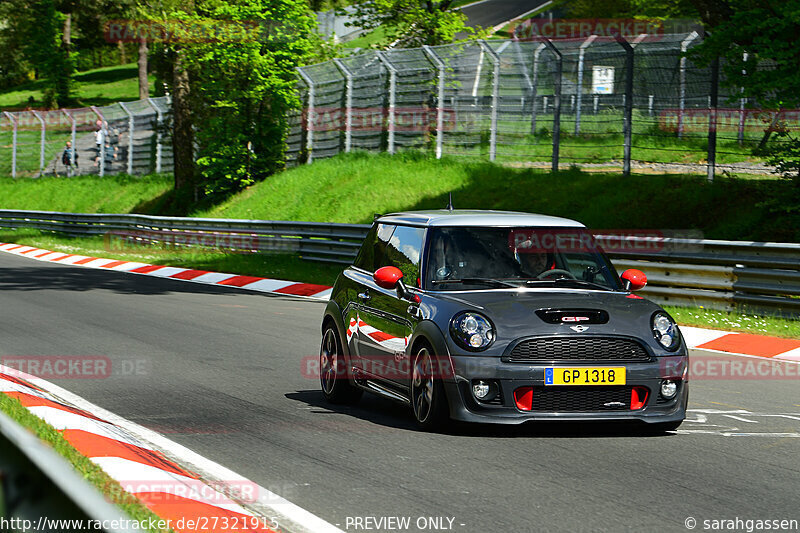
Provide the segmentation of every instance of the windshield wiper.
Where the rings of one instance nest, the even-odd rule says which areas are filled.
[[[551,280],[544,279],[540,280],[536,279],[526,281],[526,283],[538,283],[545,282],[543,283],[564,284],[570,284],[588,287],[607,291],[611,291],[612,289],[604,285],[596,283],[583,280],[566,278],[561,278],[557,279]]]
[[[435,285],[447,283],[482,284],[497,287],[517,288],[518,285],[497,279],[489,278],[473,278],[450,279],[438,280],[433,280],[431,284]]]

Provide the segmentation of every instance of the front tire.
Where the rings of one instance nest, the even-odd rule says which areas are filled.
[[[428,345],[422,344],[417,349],[413,361],[411,385],[411,403],[416,423],[421,428],[428,431],[445,428],[449,420],[449,410],[442,380],[435,369],[434,358]]]
[[[332,323],[328,323],[323,333],[320,351],[320,383],[323,394],[330,403],[339,404],[352,404],[359,400],[363,391],[350,383],[347,370],[347,363],[343,352],[342,345],[335,327]]]

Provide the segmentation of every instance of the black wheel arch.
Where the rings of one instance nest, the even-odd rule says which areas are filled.
[[[320,332],[323,334],[327,324],[331,322],[333,323],[339,338],[343,353],[348,357],[350,356],[348,343],[344,341],[347,339],[342,312],[338,304],[334,300],[329,300],[326,306]]]
[[[425,343],[429,345],[435,355],[439,357],[446,357],[449,362],[450,368],[454,368],[453,363],[444,335],[439,328],[433,321],[426,320],[419,323],[415,329],[409,341],[407,351],[407,355],[413,362],[413,357],[420,344]],[[452,377],[445,381],[453,381]]]

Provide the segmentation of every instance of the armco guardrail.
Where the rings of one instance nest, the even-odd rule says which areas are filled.
[[[233,251],[252,252],[267,252],[280,251],[297,253],[308,259],[345,263],[351,261],[358,249],[368,229],[369,225],[223,219],[214,219],[116,214],[82,214],[40,211],[0,210],[0,227],[15,228],[31,228],[75,235],[104,235],[110,247],[134,246],[138,244],[161,243],[174,246],[199,246]]]
[[[647,273],[649,282],[642,294],[660,303],[676,305],[700,305],[710,308],[730,310],[741,307],[796,317],[800,316],[800,244],[666,238],[661,238],[658,246],[636,246],[609,253],[618,270],[637,267]],[[278,221],[160,217],[139,215],[84,214],[32,211],[0,210],[0,228],[32,228],[76,235],[105,235],[110,246],[143,243],[163,243],[176,246],[202,246],[232,251],[267,252],[282,251],[296,253],[306,259],[347,264],[352,261],[368,229],[368,225]],[[625,237],[632,241],[652,241],[653,237]]]
[[[132,520],[121,514],[119,510],[107,502],[101,493],[87,483],[64,459],[4,413],[0,413],[0,530],[10,532],[39,530],[44,531],[72,531],[84,529],[114,533],[129,533],[141,531]],[[102,526],[99,530],[89,522]]]

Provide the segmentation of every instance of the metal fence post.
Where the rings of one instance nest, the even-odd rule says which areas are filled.
[[[744,141],[745,120],[746,116],[745,112],[746,98],[742,97],[740,100],[739,125],[738,128],[738,142],[741,146]],[[743,61],[746,63],[749,57],[747,52],[743,52]],[[745,75],[747,73],[745,68],[742,68],[742,74]],[[744,91],[744,87],[741,90],[742,94]]]
[[[16,178],[16,164],[17,146],[17,142],[18,122],[16,117],[12,114],[8,112],[4,112],[7,118],[11,121],[12,125],[12,137],[11,172],[12,178]]]
[[[395,124],[396,102],[396,85],[397,69],[391,63],[383,52],[379,51],[375,54],[389,72],[389,86],[388,105],[387,128],[387,151],[391,154],[395,154]]]
[[[585,59],[585,50],[597,37],[597,35],[591,35],[582,43],[579,49],[577,80],[577,103],[574,134],[578,135],[580,132],[581,110],[583,87],[583,79]]]
[[[678,138],[681,138],[683,134],[683,129],[685,105],[686,85],[686,53],[690,44],[698,37],[698,33],[693,30],[681,43],[681,54],[679,72],[679,109],[677,131]]]
[[[625,69],[626,73],[625,88],[625,99],[623,125],[624,143],[623,176],[629,176],[631,169],[632,120],[633,100],[634,51],[633,46],[619,34],[615,36],[617,41],[623,48],[626,54]]]
[[[532,105],[531,134],[535,135],[536,131],[537,105],[538,81],[538,66],[540,53],[546,46],[543,42],[534,50],[533,71],[533,84]]]
[[[349,69],[344,65],[340,59],[334,57],[333,62],[335,65],[345,77],[345,151],[346,153],[351,151],[352,139],[352,111],[353,89],[353,76]]]
[[[710,98],[711,102],[709,112],[708,137],[707,178],[709,182],[713,182],[715,175],[716,153],[717,129],[717,116],[718,96],[719,74],[719,58],[717,57],[712,62],[710,66],[711,70],[711,93]]]
[[[491,121],[489,155],[490,161],[495,161],[496,157],[497,139],[497,126],[498,106],[499,88],[500,60],[499,55],[484,41],[480,39],[479,43],[481,47],[492,59],[493,66],[492,83]]]
[[[480,50],[478,63],[476,67],[476,71],[472,89],[471,94],[472,98],[477,98],[481,77],[485,54],[483,47],[481,47]]]
[[[98,154],[99,176],[102,177],[104,176],[105,164],[105,147],[104,147],[107,135],[104,124],[105,124],[105,119],[102,113],[97,107],[91,106],[92,111],[98,116],[101,121],[101,128],[103,132],[102,141],[100,145],[98,150]]]
[[[161,130],[163,122],[163,115],[159,107],[157,106],[152,98],[148,98],[147,101],[150,106],[155,110],[157,115],[156,144],[156,173],[160,173],[162,166],[162,132]]]
[[[127,169],[127,173],[132,176],[133,173],[133,151],[134,143],[133,145],[134,127],[134,115],[123,102],[119,102],[119,104],[128,116],[129,117],[128,124],[128,146]]]
[[[562,85],[563,57],[562,53],[554,46],[550,40],[544,38],[544,43],[548,48],[556,57],[556,68],[554,84],[554,110],[553,133],[552,162],[552,172],[558,172],[559,168],[560,129],[561,97]]]
[[[306,164],[311,164],[313,160],[313,122],[315,119],[314,96],[315,98],[315,85],[312,79],[300,68],[296,69],[308,87],[308,100],[306,116],[306,139],[307,159]]]
[[[45,121],[41,115],[36,111],[32,111],[32,113],[40,122],[41,126],[40,149],[39,178],[43,175],[44,168],[45,154],[46,128]]]
[[[436,137],[436,158],[440,159],[442,155],[444,120],[444,103],[445,65],[441,60],[429,46],[424,45],[423,49],[431,61],[438,68],[437,83],[437,114]]]

